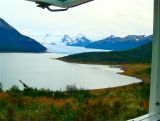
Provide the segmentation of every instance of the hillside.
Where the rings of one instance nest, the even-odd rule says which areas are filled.
[[[33,39],[29,37],[25,36],[20,33],[14,28],[7,23],[7,22],[0,18],[0,52],[34,52],[38,53],[41,52],[45,52],[46,50],[46,48],[42,45]]]
[[[124,51],[120,51],[104,52],[97,52],[83,53],[79,54],[71,55],[65,57],[59,58],[57,59],[62,60],[68,62],[86,63],[103,64],[109,64],[126,63],[150,63],[151,61],[152,45],[150,42],[149,44],[147,44],[137,48]]]

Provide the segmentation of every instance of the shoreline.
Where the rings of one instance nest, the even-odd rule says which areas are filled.
[[[118,68],[123,70],[125,72],[116,73],[118,74],[128,76],[142,80],[141,81],[141,82],[129,84],[128,85],[124,85],[115,87],[102,88],[98,89],[90,89],[88,90],[92,93],[99,93],[97,94],[107,91],[111,91],[116,89],[117,90],[122,89],[122,90],[126,88],[132,88],[136,86],[138,86],[144,83],[148,84],[149,82],[150,84],[150,81],[145,79],[146,78],[144,78],[137,74],[134,73],[136,72],[135,67],[133,70],[133,67],[139,66],[143,66],[147,68],[150,68],[151,66],[151,64],[145,63],[136,63],[134,64],[130,63],[132,64],[118,63],[97,63],[81,62],[74,62],[76,61],[69,62],[64,60],[60,58],[52,58],[50,59],[54,59],[68,63],[76,64],[80,64],[95,65],[104,65],[111,66],[111,68]]]
[[[127,72],[132,70],[134,66],[133,65],[137,66],[138,65],[142,66],[140,65],[142,65],[150,67],[151,65],[152,64],[144,63],[98,63],[90,62],[92,63],[86,62],[81,62],[71,61],[67,61],[63,59],[59,58],[52,58],[50,59],[54,59],[64,62],[76,64],[80,64],[95,65],[104,65],[105,66],[106,65],[112,68],[118,68],[123,70],[125,72],[116,73],[119,74],[129,76],[137,78],[142,80],[143,82],[143,79],[139,77],[138,77],[135,75],[128,74]]]

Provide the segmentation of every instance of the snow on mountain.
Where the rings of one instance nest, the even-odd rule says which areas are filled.
[[[79,40],[83,38],[84,37],[86,36],[81,33],[73,37],[74,40],[77,40],[75,39]]]
[[[112,35],[107,38],[116,38],[116,36]]]
[[[87,38],[87,37],[82,34],[78,34],[77,36],[73,37],[67,36],[69,35],[64,35],[62,39],[62,42],[66,44],[68,46],[74,46],[85,47],[89,44],[93,42]]]
[[[143,35],[129,35],[127,36],[126,36],[124,40],[127,40],[125,41],[130,40],[132,40],[130,39],[138,41],[141,40],[147,36]]]
[[[98,41],[96,41],[88,45],[87,46],[86,48],[104,49],[109,50],[113,50],[118,51],[130,49],[135,48],[148,43],[152,41],[152,35],[148,36],[142,35],[129,35],[125,37],[117,37],[113,36],[115,37],[111,36],[106,38]]]
[[[64,35],[62,39],[62,42],[66,44],[73,43],[74,40],[69,36],[68,35]]]

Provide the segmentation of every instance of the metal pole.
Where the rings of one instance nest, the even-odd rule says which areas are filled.
[[[151,81],[150,98],[149,113],[150,115],[154,115],[155,114],[160,113],[160,0],[154,0],[154,24],[153,37],[152,54],[152,64]]]

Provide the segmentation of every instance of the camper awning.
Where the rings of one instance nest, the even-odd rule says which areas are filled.
[[[64,8],[68,8],[77,6],[88,2],[92,1],[94,0],[28,0],[26,1],[30,1],[38,3],[42,3],[46,4],[44,3],[48,4],[59,7]]]

